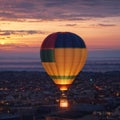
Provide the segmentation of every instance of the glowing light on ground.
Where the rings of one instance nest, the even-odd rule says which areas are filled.
[[[69,104],[67,98],[61,98],[60,101],[60,108],[68,108],[69,106]]]

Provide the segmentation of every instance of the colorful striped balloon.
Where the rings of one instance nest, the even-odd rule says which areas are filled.
[[[46,37],[41,46],[40,53],[41,60],[42,64],[46,71],[52,79],[53,80],[55,84],[57,84],[61,91],[62,90],[67,90],[72,83],[75,78],[81,70],[83,67],[85,63],[87,55],[87,51],[86,46],[83,40],[77,35],[73,33],[67,32],[57,32],[52,34],[51,34]]]

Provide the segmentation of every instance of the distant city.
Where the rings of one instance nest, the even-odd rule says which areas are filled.
[[[59,109],[59,105],[60,91],[59,90],[48,75],[44,72],[32,71],[1,71],[0,74],[0,120],[38,120],[61,119],[65,118],[68,119],[72,120],[77,119],[84,120],[119,120],[120,118],[120,71],[102,72],[82,72],[78,75],[76,79],[69,89],[68,93],[67,91],[68,98],[70,105],[69,109],[63,111]],[[62,111],[62,116],[61,114],[60,110]]]

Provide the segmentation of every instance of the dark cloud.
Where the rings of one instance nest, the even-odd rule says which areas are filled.
[[[89,26],[92,27],[100,27],[98,26],[103,27],[113,27],[117,25],[115,24],[108,24],[110,23],[106,24],[108,23],[102,24],[104,23],[101,23],[97,24],[93,24]]]
[[[2,49],[3,48],[11,49],[10,48],[14,49],[15,48],[38,48],[36,45],[35,47],[24,44],[15,44],[11,43],[13,44],[3,44],[5,45],[0,44],[0,48]]]
[[[47,32],[33,30],[27,30],[29,31],[25,30],[0,30],[0,35],[3,36],[17,35],[28,35],[32,34],[30,35],[35,34],[45,34]]]
[[[0,31],[0,35],[3,36],[7,36],[11,35],[11,32],[5,31],[7,32],[3,32],[1,33]]]
[[[89,17],[83,17],[85,18],[80,17],[76,17],[74,18],[73,16],[72,18],[68,18],[68,20],[74,20],[74,21],[78,20],[83,21],[92,19]]]
[[[47,1],[44,5],[44,6],[49,7],[58,7],[66,5],[71,4],[75,1],[73,0],[53,0],[51,1]]]
[[[98,26],[108,27],[115,26],[117,25],[113,24],[98,24]]]
[[[91,18],[95,17],[109,17],[120,16],[120,0],[28,0],[0,0],[0,13],[1,19],[13,19],[13,20],[18,18],[21,19],[27,19],[25,18],[34,19],[42,19],[46,20],[63,19],[73,19],[71,20],[76,19],[81,20],[81,18],[85,18],[87,17]]]
[[[73,27],[71,26],[76,26],[78,24],[67,24],[64,26],[68,26]]]
[[[14,13],[4,12],[0,12],[0,15],[3,19],[4,17],[11,18],[17,18],[16,14],[15,16]]]
[[[35,7],[34,2],[25,1],[27,2],[22,1],[24,2],[22,2],[15,4],[14,5],[15,8],[26,9],[34,9]]]
[[[21,48],[28,47],[28,46],[24,44],[20,45],[14,44],[7,44],[1,45],[0,43],[0,48]]]

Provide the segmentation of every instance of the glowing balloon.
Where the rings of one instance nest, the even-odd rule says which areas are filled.
[[[87,51],[86,46],[82,38],[81,38],[77,35],[73,33],[67,32],[58,32],[51,34],[46,37],[41,46],[40,53],[41,60],[42,64],[46,71],[52,79],[57,86],[59,87],[61,91],[66,90],[67,90],[83,67],[85,63],[87,55]]]

